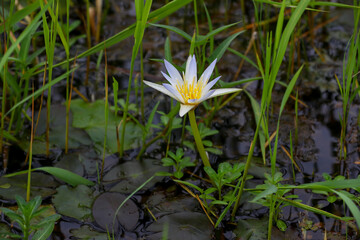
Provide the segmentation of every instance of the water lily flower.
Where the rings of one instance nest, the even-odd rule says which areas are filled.
[[[162,85],[153,83],[148,81],[143,80],[145,84],[177,100],[181,105],[179,115],[183,116],[202,102],[208,99],[226,94],[232,93],[241,90],[237,88],[227,88],[210,90],[220,78],[220,76],[209,82],[211,76],[215,66],[217,59],[212,62],[203,73],[198,80],[197,77],[197,65],[195,55],[188,57],[186,65],[185,74],[183,71],[182,77],[174,66],[164,59],[164,61],[168,74],[161,72],[162,74],[170,84],[164,82]]]

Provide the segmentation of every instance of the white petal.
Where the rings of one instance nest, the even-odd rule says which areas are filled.
[[[168,72],[170,77],[175,81],[180,81],[178,82],[183,83],[182,77],[181,76],[177,69],[170,63],[166,60],[164,60],[165,66]]]
[[[167,81],[171,83],[171,85],[175,86],[176,85],[176,81],[174,80],[169,76],[163,72],[161,70],[162,75],[166,78]]]
[[[206,93],[199,99],[198,100],[197,102],[198,104],[212,97],[210,96],[216,91],[214,90],[210,90],[210,91]]]
[[[157,84],[144,80],[143,82],[147,85],[167,95],[173,98],[178,101],[179,101],[176,96],[175,96],[163,86],[158,84]]]
[[[185,69],[185,73],[189,72],[190,65],[192,58],[192,56],[189,56],[187,60]]]
[[[192,56],[194,57],[188,59],[186,67],[185,76],[185,77],[188,82],[188,84],[192,84],[193,80],[197,83],[197,65],[195,55]],[[189,62],[189,59],[191,60]]]
[[[164,83],[163,86],[176,97],[175,99],[180,102],[184,102],[182,101],[183,97],[181,95],[172,85]]]
[[[243,90],[242,89],[234,88],[226,88],[222,89],[217,89],[212,91],[214,91],[213,94],[212,94],[208,97],[201,101],[204,101],[210,98],[211,98],[227,94],[232,93],[239,91]]]
[[[205,86],[203,90],[203,94],[206,94],[216,83],[220,78],[222,76],[220,76],[216,78],[210,82]]]
[[[217,61],[217,59],[215,59],[206,69],[203,73],[200,78],[200,81],[204,81],[205,85],[207,83],[210,78],[215,67],[215,65]]]
[[[193,109],[193,108],[197,106],[198,105],[188,105],[180,104],[180,107],[179,116],[182,117],[188,112]]]

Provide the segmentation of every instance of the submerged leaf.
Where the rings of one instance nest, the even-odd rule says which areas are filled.
[[[116,217],[115,226],[113,226],[114,215],[118,208],[126,198],[126,195],[118,193],[111,192],[107,192],[100,195],[95,201],[93,205],[92,212],[94,218],[97,223],[104,229],[115,230],[119,228],[119,223],[127,230],[131,230],[137,225],[139,218],[140,214],[138,208],[134,202],[130,199],[121,207]]]
[[[165,224],[168,224],[169,230],[169,235],[168,240],[207,240],[212,239],[213,228],[210,222],[207,218],[205,214],[200,213],[196,212],[180,212],[164,216],[157,221],[150,225],[147,229],[147,231],[155,232],[156,233],[145,238],[150,240],[161,239],[162,233],[163,228]]]
[[[80,99],[72,100],[71,106],[71,110],[73,114],[73,127],[77,128],[81,128],[85,130],[93,141],[98,144],[103,144],[104,140],[105,132],[105,103],[103,100],[99,100],[92,103],[87,103]],[[127,122],[125,132],[126,136],[124,144],[124,150],[126,150],[138,147],[142,138],[143,133],[141,127],[136,124],[132,122]],[[116,128],[120,123],[121,119],[113,114],[109,113],[106,139],[107,149],[112,153],[117,152],[117,143]],[[121,136],[121,132],[119,132],[119,136]]]
[[[57,188],[57,194],[54,195],[53,200],[55,207],[60,214],[78,219],[79,220],[85,220],[91,218],[91,207],[93,200],[92,193],[93,191],[89,188],[83,185],[80,185],[74,188],[66,186],[67,185],[63,185]]]

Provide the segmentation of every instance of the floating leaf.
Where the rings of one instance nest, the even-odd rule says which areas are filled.
[[[237,228],[234,231],[237,237],[250,240],[260,240],[267,239],[267,229],[268,221],[267,217],[262,219],[248,219],[244,220],[240,219],[238,222]]]
[[[79,154],[77,153],[72,153],[64,155],[63,155],[59,162],[58,162],[53,166],[55,167],[63,169],[68,170],[80,176],[83,176],[84,174],[84,167],[80,160],[79,159]]]
[[[190,196],[184,196],[168,197],[169,194],[167,194],[160,192],[154,192],[149,198],[146,203],[146,204],[151,212],[153,213],[155,217],[160,217],[164,215],[169,215],[167,214],[178,212],[195,211],[197,210],[199,206],[198,201],[194,198]]]
[[[54,195],[53,200],[55,207],[60,214],[78,219],[79,220],[86,220],[91,218],[91,207],[93,200],[92,193],[93,191],[89,188],[83,185],[80,185],[74,188],[65,185],[61,185],[57,190],[57,194]]]
[[[85,130],[93,141],[98,144],[103,144],[104,140],[105,132],[105,104],[103,100],[99,100],[92,103],[87,103],[80,99],[72,100],[71,106],[71,110],[73,114],[73,127],[77,128],[81,128]],[[126,125],[125,134],[127,134],[125,140],[124,145],[124,149],[126,150],[138,147],[142,138],[143,133],[141,127],[132,122],[128,122]],[[107,133],[107,137],[106,141],[108,150],[112,153],[117,152],[117,147],[116,128],[120,123],[121,119],[119,117],[115,117],[111,112],[108,119]],[[119,132],[119,137],[121,134]]]
[[[23,174],[23,175],[14,176],[9,178],[4,176],[0,178],[0,185],[7,187],[5,188],[0,188],[0,198],[7,200],[14,200],[16,195],[18,195],[24,198],[26,197],[26,192],[27,178],[28,176]],[[38,195],[45,197],[52,195],[55,191],[54,188],[59,185],[52,176],[42,173],[36,172],[31,173],[31,189],[30,193],[32,198]]]
[[[51,149],[56,148],[65,148],[65,138],[66,116],[66,110],[65,106],[61,105],[52,105],[50,113],[50,125],[49,140]],[[46,123],[47,113],[46,109],[41,112],[37,129],[36,133],[37,137],[34,141],[32,150],[33,154],[46,154],[46,144],[45,139]],[[70,150],[71,149],[79,148],[82,145],[90,145],[92,144],[91,140],[88,135],[83,129],[75,128],[71,126],[72,120],[72,115],[70,112],[69,117],[69,124],[70,122],[68,142]],[[28,152],[29,150],[30,136],[24,136],[20,141],[19,145],[24,151]]]
[[[94,231],[93,229],[86,225],[82,225],[79,229],[71,229],[70,231],[72,234],[72,236],[78,238],[76,239],[91,240],[108,240],[107,233],[102,233]]]
[[[134,229],[138,222],[140,214],[138,208],[134,202],[130,199],[121,207],[119,211],[115,222],[115,226],[113,228],[113,222],[115,213],[122,202],[126,199],[126,195],[118,193],[111,192],[107,192],[100,195],[95,201],[93,205],[92,213],[95,220],[103,229],[118,229],[120,223],[126,230],[130,230]]]
[[[114,167],[104,176],[103,180],[106,182],[112,182],[122,180],[110,190],[110,191],[125,193],[131,193],[136,189],[148,179],[156,173],[162,171],[167,171],[168,168],[161,166],[160,161],[156,160],[149,159],[145,159],[141,162],[137,161],[125,162],[125,163],[118,165]],[[146,185],[143,189],[144,190],[150,187],[154,184],[159,181],[159,178],[154,178],[150,183]]]
[[[170,233],[167,240],[207,240],[212,239],[213,228],[209,220],[206,215],[201,213],[195,212],[181,212],[164,216],[156,222],[150,225],[147,229],[147,231],[154,232],[156,233],[145,238],[150,240],[161,239],[164,226],[164,224],[168,224],[168,232]]]

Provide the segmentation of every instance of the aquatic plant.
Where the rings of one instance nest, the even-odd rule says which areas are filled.
[[[0,147],[0,199],[3,205],[15,205],[2,210],[4,216],[0,224],[0,237],[21,238],[21,232],[37,239],[36,231],[44,237],[59,238],[64,234],[67,238],[96,239],[109,239],[125,238],[164,239],[168,238],[181,239],[241,238],[272,239],[274,227],[286,232],[283,236],[296,232],[304,238],[320,239],[319,234],[325,234],[357,239],[360,222],[359,198],[360,186],[358,163],[358,132],[360,124],[358,75],[360,63],[359,31],[360,3],[354,0],[352,5],[325,0],[281,1],[277,0],[229,1],[166,0],[164,4],[150,0],[108,1],[84,1],[83,6],[77,6],[78,1],[65,0],[2,1],[0,12],[0,96],[1,100]],[[42,199],[29,200],[38,195],[53,205],[69,227],[59,227],[50,237],[55,217],[48,219],[48,225],[36,225],[37,216],[32,223],[22,209],[32,205],[36,214]],[[303,131],[304,123],[318,134],[317,125],[327,125],[334,141],[340,134],[340,162],[334,154],[325,158],[317,141],[313,145],[314,132]],[[146,84],[175,99],[169,105],[158,99],[151,99],[144,89]],[[310,96],[322,89],[324,74],[313,78],[315,65],[316,72],[325,66],[330,76],[325,85],[329,94],[321,94],[321,101]],[[337,14],[349,7],[354,10],[353,33],[335,21],[352,14]],[[167,72],[162,74],[169,83],[158,84],[158,64],[163,58]],[[125,39],[134,40],[132,50],[115,47]],[[244,95],[236,90],[231,95],[218,97],[228,88],[242,87]],[[113,224],[103,224],[109,220],[102,206],[109,207]],[[175,66],[173,62],[190,55],[184,66]],[[132,219],[135,228],[129,227],[117,218]],[[194,161],[195,144],[204,164]],[[343,131],[334,137],[335,127],[330,129],[330,125],[341,125]],[[317,107],[320,102],[327,113],[319,113]],[[200,105],[202,112],[195,118],[195,108]],[[339,58],[344,55],[342,75]],[[330,166],[329,174],[324,174],[324,165]],[[15,198],[16,194],[27,197],[26,201]],[[330,144],[326,150],[332,153],[334,148]],[[68,214],[78,209],[82,214]],[[109,201],[120,196],[122,201]],[[306,220],[296,213],[308,215]],[[210,166],[208,153],[213,155]],[[257,222],[262,222],[261,228],[256,228]],[[354,125],[355,113],[359,122]],[[184,201],[191,203],[183,208]],[[129,19],[122,18],[130,12]],[[112,24],[115,16],[118,24]],[[216,70],[217,60],[221,68]],[[318,164],[320,160],[330,164]],[[216,84],[219,89],[211,90]],[[318,120],[324,117],[332,120]],[[308,84],[312,79],[310,91]],[[133,203],[129,209],[128,201]]]
[[[31,200],[27,202],[20,196],[16,196],[16,200],[18,207],[18,211],[16,212],[10,209],[1,207],[0,210],[14,222],[18,223],[23,235],[23,236],[16,234],[11,234],[11,238],[15,239],[20,238],[27,240],[30,236],[31,239],[44,240],[48,238],[51,234],[54,228],[55,223],[61,216],[57,214],[50,215],[39,220],[35,221],[35,218],[41,215],[46,209],[46,207],[40,207],[42,201],[40,195]],[[7,238],[10,234],[0,234]]]
[[[146,81],[144,83],[153,88],[171,97],[180,102],[180,108],[179,115],[181,117],[196,107],[202,102],[208,99],[242,90],[237,88],[227,88],[211,90],[211,89],[220,78],[220,76],[209,82],[209,80],[215,67],[217,59],[214,60],[203,73],[199,79],[197,79],[197,65],[195,55],[188,57],[186,64],[186,69],[182,77],[176,68],[165,59],[164,62],[169,75],[165,73],[161,72],[166,79],[170,84],[165,83],[161,85]]]
[[[206,69],[202,74],[198,80],[197,77],[197,64],[195,55],[188,57],[185,71],[181,76],[177,69],[165,59],[164,62],[169,75],[165,73],[161,72],[162,74],[170,84],[164,82],[162,85],[143,80],[145,84],[167,95],[180,102],[179,116],[181,117],[188,113],[189,118],[192,130],[198,150],[205,166],[211,167],[203,145],[196,122],[194,110],[199,104],[208,99],[227,94],[236,92],[242,90],[237,88],[227,88],[211,90],[211,89],[220,78],[220,76],[209,82],[217,60],[216,58]]]

